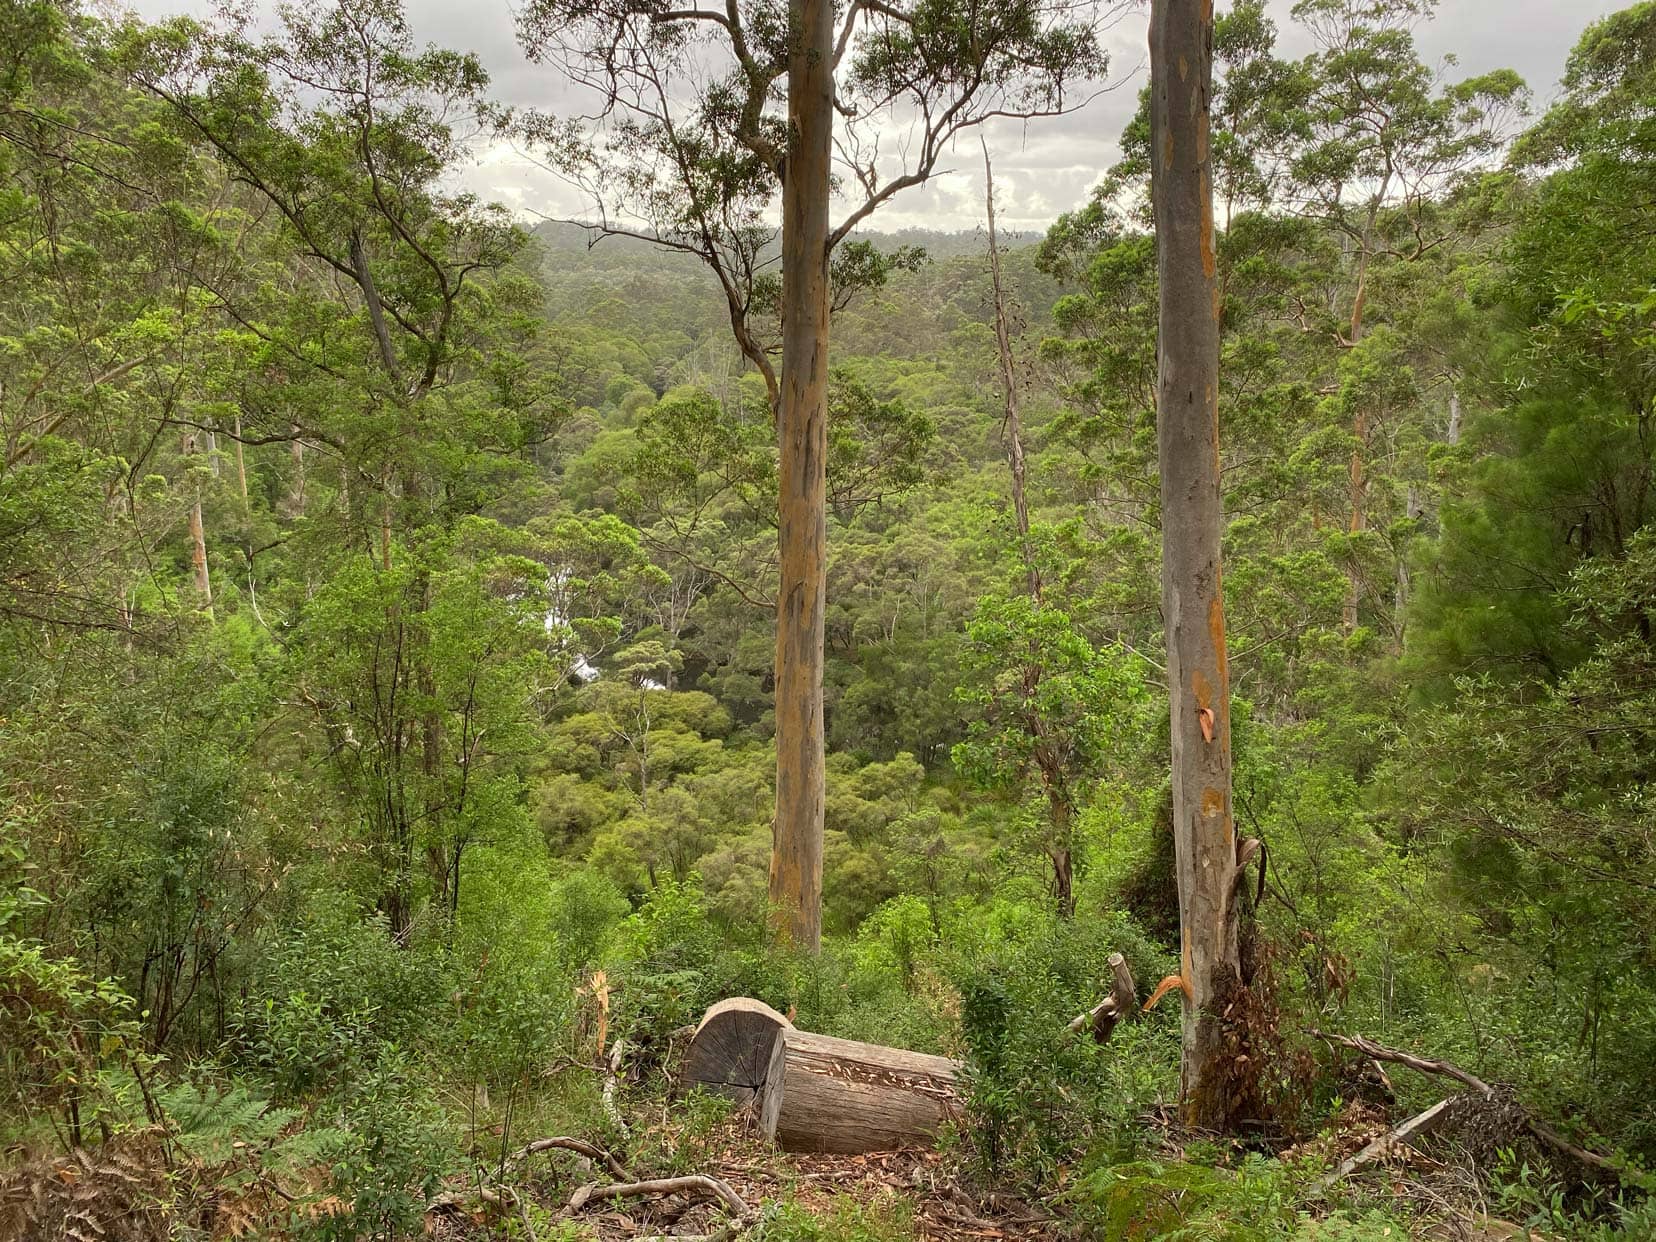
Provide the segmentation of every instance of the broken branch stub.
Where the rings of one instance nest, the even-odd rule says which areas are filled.
[[[1112,986],[1110,995],[1098,1005],[1072,1019],[1068,1025],[1068,1031],[1077,1034],[1090,1026],[1095,1042],[1102,1044],[1107,1043],[1118,1023],[1135,1015],[1138,1010],[1134,977],[1122,954],[1113,952],[1108,960],[1112,973]]]

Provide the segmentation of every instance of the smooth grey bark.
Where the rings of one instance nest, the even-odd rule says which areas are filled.
[[[1182,1090],[1184,1115],[1190,1124],[1222,1131],[1230,1128],[1234,1098],[1224,1010],[1242,985],[1237,886],[1241,859],[1232,816],[1229,687],[1221,581],[1220,543],[1222,528],[1218,409],[1219,309],[1209,149],[1213,22],[1210,0],[1153,0],[1150,26],[1152,179],[1159,285],[1157,410],[1163,555],[1162,592],[1171,716],[1172,794],[1181,926],[1181,971],[1173,980],[1183,995]]]
[[[191,558],[193,579],[198,602],[202,610],[211,619],[213,615],[213,600],[206,545],[200,486],[198,482],[194,486],[194,497],[188,512],[188,526],[191,548]],[[184,437],[184,449],[186,458],[193,458],[197,451],[196,439],[193,433]]]

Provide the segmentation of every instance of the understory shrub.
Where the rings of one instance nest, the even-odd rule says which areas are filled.
[[[1107,1046],[1066,1030],[1069,1020],[1100,1001],[1110,988],[1109,954],[1122,951],[1139,981],[1155,980],[1172,971],[1172,960],[1121,914],[1088,921],[1065,921],[1044,914],[1035,919],[1016,914],[999,935],[978,939],[958,955],[952,969],[961,997],[961,1023],[967,1062],[967,1118],[965,1137],[984,1172],[1028,1182],[1044,1181],[1082,1154],[1097,1147],[1114,1155],[1131,1156],[1142,1110],[1177,1093],[1178,1023],[1159,1011],[1119,1025]]]

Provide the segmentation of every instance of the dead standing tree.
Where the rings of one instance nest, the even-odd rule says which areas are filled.
[[[585,188],[597,213],[596,232],[638,237],[702,259],[719,283],[736,345],[765,381],[776,425],[780,456],[778,625],[776,681],[777,785],[770,896],[780,938],[813,952],[819,945],[825,760],[822,691],[826,565],[825,495],[828,314],[856,289],[881,284],[894,262],[849,235],[885,202],[934,176],[956,137],[995,118],[1029,119],[1066,113],[1086,100],[1079,92],[1102,77],[1106,60],[1097,35],[1105,9],[1097,0],[852,0],[837,16],[829,0],[730,0],[706,6],[650,0],[531,0],[520,15],[520,39],[531,57],[554,64],[601,101],[593,116],[561,121],[531,117],[524,131],[553,167]],[[770,210],[781,195],[781,280]],[[837,224],[830,220],[836,189],[846,208]]]

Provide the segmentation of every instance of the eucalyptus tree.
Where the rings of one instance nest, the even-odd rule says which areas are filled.
[[[208,286],[249,366],[235,391],[242,441],[317,447],[338,466],[331,506],[344,520],[291,531],[325,564],[372,554],[380,577],[370,585],[339,578],[341,593],[371,603],[375,629],[359,649],[379,653],[365,675],[381,693],[368,702],[319,692],[339,679],[322,677],[308,703],[329,733],[366,732],[376,757],[356,782],[388,873],[383,903],[397,931],[406,930],[419,837],[445,839],[447,817],[461,808],[443,756],[460,742],[446,736],[437,576],[450,570],[448,527],[483,504],[524,461],[514,462],[556,412],[543,386],[513,358],[534,352],[534,284],[510,269],[527,239],[502,210],[447,191],[447,178],[472,138],[503,120],[486,99],[487,78],[475,56],[415,46],[397,0],[313,0],[281,9],[279,32],[261,33],[244,13],[207,26],[186,18],[126,32],[119,51],[133,83],[166,106],[177,131],[213,155],[228,177],[280,223],[261,279],[251,290]],[[327,608],[308,594],[292,603],[327,631]],[[437,855],[439,882],[458,869],[446,848]],[[342,532],[341,547],[320,546]]]
[[[0,540],[11,553],[0,591],[0,619],[28,628],[119,629],[131,639],[158,618],[181,624],[190,611],[163,564],[193,560],[198,597],[205,594],[207,567],[197,481],[187,443],[165,432],[172,416],[200,401],[198,355],[209,350],[217,321],[204,305],[203,282],[235,266],[223,229],[229,195],[208,161],[162,129],[163,109],[127,90],[102,53],[99,28],[54,3],[10,5],[0,17],[0,174],[5,183],[0,261],[8,293],[0,310]]]
[[[418,432],[478,440],[508,429],[477,427],[477,417],[435,419],[432,398],[476,372],[478,346],[511,307],[512,286],[497,279],[526,241],[502,209],[447,191],[445,180],[473,137],[502,120],[486,99],[487,76],[473,55],[415,46],[397,0],[312,0],[283,8],[280,33],[261,34],[243,18],[209,26],[182,18],[130,35],[126,54],[134,81],[169,106],[182,130],[215,153],[230,177],[275,211],[296,260],[288,304],[227,308],[268,345],[287,371],[330,379],[334,404],[346,384],[357,391],[353,410],[256,411],[255,443],[287,441],[297,434],[346,457],[360,484],[381,494],[381,554],[398,525],[432,512],[440,499],[428,491],[419,464],[405,457]],[[290,319],[294,305],[313,308],[311,320]]]
[[[1444,192],[1499,153],[1507,127],[1525,107],[1526,88],[1512,70],[1497,70],[1448,84],[1419,57],[1412,30],[1435,10],[1435,0],[1299,0],[1292,13],[1312,36],[1316,50],[1301,64],[1303,103],[1296,119],[1297,139],[1288,192],[1295,210],[1328,228],[1338,248],[1324,274],[1297,305],[1301,326],[1342,351],[1359,350],[1370,321],[1370,300],[1379,263],[1417,264],[1454,239],[1453,216],[1441,209]],[[1348,424],[1351,441],[1346,480],[1347,527],[1354,541],[1369,527],[1368,460],[1383,417],[1370,395],[1339,380],[1343,391],[1330,406]],[[1360,557],[1353,549],[1343,619],[1348,631],[1356,626],[1365,584]]]
[[[957,770],[979,788],[1021,795],[1027,782],[1038,786],[1042,804],[1031,842],[1049,866],[1049,881],[1057,915],[1066,920],[1075,915],[1074,881],[1081,862],[1077,819],[1089,793],[1109,774],[1119,774],[1135,749],[1132,740],[1142,722],[1143,687],[1137,659],[1126,651],[1095,647],[1063,610],[1033,594],[984,596],[967,626],[955,696],[969,714],[965,737],[950,753]]]
[[[701,258],[717,278],[737,347],[764,379],[777,428],[780,479],[776,657],[777,799],[769,893],[779,936],[814,952],[820,941],[824,770],[823,668],[826,571],[827,347],[830,309],[851,289],[883,281],[893,262],[846,239],[886,201],[936,174],[956,137],[997,117],[1028,119],[1067,112],[1106,67],[1097,32],[1102,9],[1092,0],[907,0],[901,4],[855,0],[837,15],[828,0],[677,5],[661,0],[533,0],[520,17],[520,38],[532,56],[555,64],[598,97],[596,126],[539,119],[529,131],[546,145],[553,164],[591,192],[600,231],[632,234]],[[770,209],[781,195],[780,282]],[[836,187],[847,201],[843,215],[830,219]]]
[[[1162,592],[1171,723],[1173,827],[1180,912],[1180,971],[1163,985],[1176,985],[1183,997],[1182,1092],[1185,1117],[1203,1128],[1229,1130],[1241,1093],[1233,1085],[1248,1063],[1246,1026],[1234,1016],[1245,982],[1240,937],[1239,882],[1258,843],[1238,839],[1232,812],[1231,710],[1220,553],[1222,522],[1218,407],[1220,304],[1214,234],[1210,125],[1213,31],[1211,8],[1200,0],[1155,0],[1151,16],[1151,186],[1157,239],[1158,315],[1157,413],[1163,542]]]
[[[1454,674],[1477,673],[1504,685],[1514,680],[1551,682],[1571,670],[1588,651],[1583,630],[1571,622],[1571,577],[1596,561],[1620,561],[1656,512],[1656,301],[1651,282],[1656,259],[1656,6],[1646,2],[1590,25],[1567,61],[1563,95],[1513,144],[1508,173],[1519,178],[1506,197],[1511,222],[1482,286],[1490,301],[1480,317],[1489,334],[1484,350],[1468,364],[1469,405],[1456,495],[1444,499],[1440,537],[1428,546],[1412,618],[1407,664],[1417,686],[1430,697],[1449,697]]]

